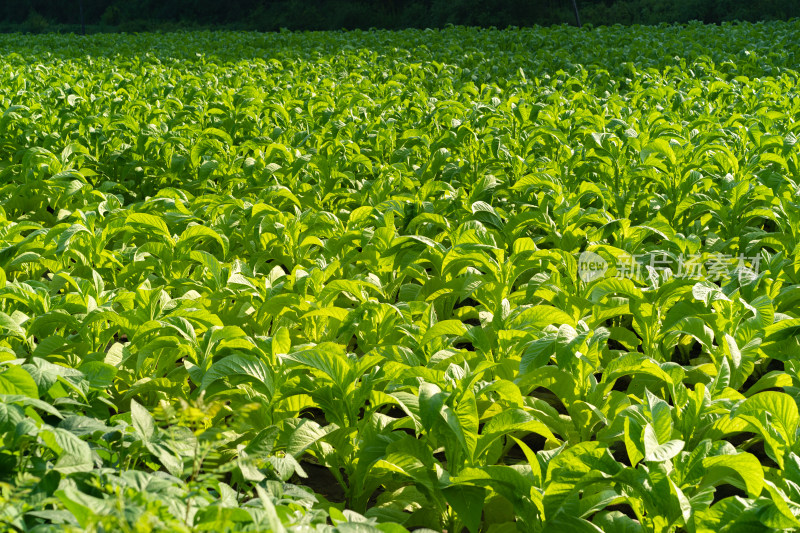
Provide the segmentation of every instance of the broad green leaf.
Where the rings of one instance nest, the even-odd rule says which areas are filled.
[[[212,364],[208,371],[204,374],[200,386],[201,390],[207,389],[212,383],[219,379],[243,376],[256,380],[259,384],[263,385],[265,390],[270,396],[274,393],[273,374],[269,367],[262,361],[254,356],[243,354],[232,354]]]
[[[445,320],[436,323],[427,330],[420,341],[420,345],[424,346],[432,340],[446,335],[459,336],[463,335],[467,331],[467,327],[460,321],[456,320]]]
[[[535,433],[540,435],[553,442],[559,441],[552,432],[545,424],[538,420],[529,413],[521,409],[507,409],[494,416],[484,427],[478,440],[476,454],[479,456],[490,446],[492,442],[501,437],[510,436],[515,432],[526,433]]]
[[[670,460],[679,454],[685,446],[685,442],[681,440],[671,440],[660,444],[653,427],[648,423],[644,428],[643,436],[644,438],[644,448],[645,452],[644,457],[644,461],[662,462]]]
[[[21,367],[16,365],[7,365],[4,367],[0,367],[0,394],[5,395],[19,395],[37,399],[39,398],[38,388],[35,381],[27,371]]]
[[[304,350],[285,355],[286,359],[293,361],[317,370],[323,373],[337,385],[344,387],[347,376],[349,371],[347,361],[335,351],[316,348],[314,349]]]
[[[437,424],[441,417],[441,412],[448,394],[444,393],[439,386],[429,383],[422,383],[419,387],[419,415],[423,426],[427,431],[431,431]]]
[[[133,426],[139,438],[146,442],[150,441],[154,437],[156,430],[155,421],[151,414],[142,406],[134,400],[131,400],[131,418]]]
[[[171,236],[164,220],[160,217],[145,213],[132,213],[126,217],[125,222],[126,225],[140,229],[144,232],[148,232],[152,235],[157,235],[162,236],[171,243]]]
[[[13,318],[6,314],[0,311],[0,327],[7,332],[22,338],[26,337],[25,331]]]
[[[217,243],[222,250],[223,256],[227,256],[228,250],[228,244],[226,240],[215,231],[208,227],[200,225],[192,225],[182,232],[178,240],[177,245],[179,247],[187,246],[191,247],[196,242],[205,238],[211,239]]]
[[[735,408],[735,416],[743,417],[749,422],[756,420],[759,414],[765,412],[771,416],[770,424],[777,429],[787,444],[793,444],[796,437],[800,416],[796,402],[789,395],[780,392],[766,391],[754,395],[748,398]]]
[[[486,489],[479,487],[467,485],[451,485],[442,489],[442,492],[450,505],[456,513],[456,515],[466,526],[470,533],[478,533],[481,529],[482,518],[484,501],[487,493]]]
[[[707,477],[714,477],[717,471],[732,471],[744,482],[748,495],[753,498],[757,498],[761,494],[764,483],[764,473],[761,464],[755,456],[747,452],[743,452],[735,455],[722,455],[704,458],[702,463],[708,472]]]
[[[92,470],[93,466],[92,452],[87,442],[82,440],[68,431],[58,428],[41,431],[39,435],[48,447],[52,449],[59,456],[53,468],[63,474],[68,474],[76,472],[87,472]]]

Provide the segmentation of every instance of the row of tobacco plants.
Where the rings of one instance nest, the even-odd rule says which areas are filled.
[[[0,37],[0,526],[5,531],[288,531],[607,532],[624,533],[778,531],[800,528],[800,314],[800,74],[796,68],[800,21],[749,25],[530,29],[277,34],[219,33]]]

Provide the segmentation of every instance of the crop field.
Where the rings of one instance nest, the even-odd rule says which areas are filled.
[[[518,532],[721,533],[800,530],[800,88],[800,21],[751,24],[621,27],[326,33],[214,33],[0,36],[0,531],[207,532],[286,531],[504,533]]]

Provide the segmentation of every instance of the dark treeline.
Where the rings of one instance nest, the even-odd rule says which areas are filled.
[[[570,23],[574,22],[571,0],[212,0],[83,0],[84,21],[91,31],[141,31],[199,27],[218,27],[267,31],[285,28],[296,30],[317,30],[424,27],[440,27],[448,24],[499,27]],[[734,20],[751,21],[800,17],[800,0],[578,0],[583,22],[598,25],[700,21],[712,23]],[[19,0],[0,2],[0,28],[13,31],[72,31],[80,23],[79,0]]]

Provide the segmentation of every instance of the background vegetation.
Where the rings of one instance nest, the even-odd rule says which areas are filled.
[[[0,34],[0,532],[31,533],[559,533],[800,533],[800,115],[799,20],[781,22],[598,27],[589,32],[565,25],[498,30],[457,26],[439,30],[292,32],[185,31],[180,33]]]
[[[165,30],[186,27],[225,27],[236,29],[269,31],[284,28],[295,30],[322,30],[384,28],[390,29],[405,28],[443,27],[448,24],[473,26],[498,27],[572,23],[573,17],[570,0],[230,0],[223,2],[212,0],[179,0],[168,2],[152,0],[84,0],[84,17],[89,31],[134,31]],[[800,16],[800,3],[794,0],[580,0],[582,20],[593,25],[674,23],[695,20],[712,23],[736,20],[751,21],[783,19]],[[81,19],[77,0],[24,0],[0,4],[0,29],[7,31],[77,31]]]

